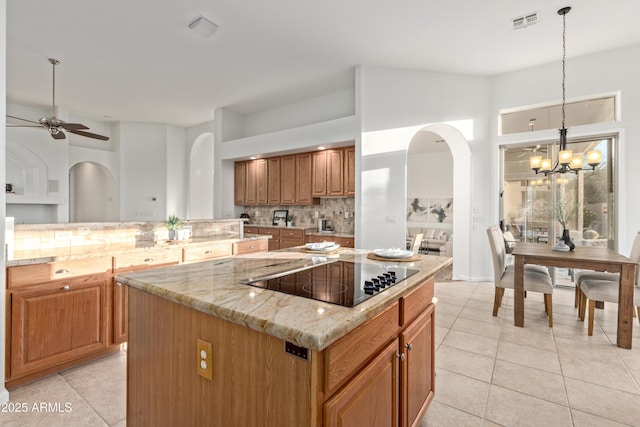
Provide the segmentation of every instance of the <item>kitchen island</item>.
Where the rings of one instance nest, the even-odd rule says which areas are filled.
[[[257,254],[117,275],[116,280],[129,286],[129,330],[127,398],[127,425],[151,425],[362,426],[415,425],[434,396],[434,334],[433,275],[451,263],[451,258],[427,257],[412,263],[374,261],[367,258],[367,250],[347,250],[323,259],[296,248],[289,250]],[[239,283],[243,279],[297,269],[310,263],[318,265],[336,280],[349,275],[348,266],[366,265],[386,271],[395,267],[416,269],[415,274],[351,308]]]

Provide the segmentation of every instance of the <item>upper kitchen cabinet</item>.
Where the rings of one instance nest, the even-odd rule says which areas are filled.
[[[356,175],[355,168],[355,146],[344,148],[344,178],[343,176],[344,194],[346,196],[355,196],[355,180]]]
[[[315,152],[313,154],[313,180],[312,185],[313,191],[313,195],[317,197],[330,196],[334,196],[355,195],[355,147],[349,147],[345,149],[333,149]]]
[[[308,205],[320,202],[312,196],[312,158],[311,153],[301,153],[298,154],[281,157],[281,204],[286,205]]]
[[[247,162],[243,161],[235,162],[234,172],[234,205],[245,205],[246,170],[246,166]]]
[[[253,205],[257,204],[257,162],[254,160],[246,162],[245,194],[245,205]]]
[[[267,183],[267,205],[277,205],[281,203],[281,158],[279,157],[268,158]]]
[[[258,159],[252,161],[255,162],[256,190],[256,204],[260,205],[264,205],[268,204],[268,163],[267,159]]]

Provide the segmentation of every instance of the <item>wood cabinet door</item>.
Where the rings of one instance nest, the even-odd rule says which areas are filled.
[[[234,205],[244,205],[245,203],[246,172],[246,162],[242,161],[243,162],[236,162],[234,165]]]
[[[419,424],[419,420],[426,410],[434,395],[435,374],[434,363],[435,358],[434,325],[433,319],[434,307],[432,304],[424,313],[405,329],[400,338],[400,344],[406,358],[401,364],[401,382],[402,386],[401,413],[401,427],[412,426]]]
[[[128,323],[129,287],[115,280],[113,291],[113,335],[112,339],[114,344],[118,344],[126,342],[128,338]]]
[[[266,205],[268,200],[268,163],[266,159],[255,159],[256,187],[256,203],[259,205]]]
[[[344,155],[344,196],[355,196],[355,147],[349,147],[345,148]]]
[[[398,392],[399,388],[398,377],[398,340],[396,339],[388,345],[361,371],[338,392],[327,401],[324,406],[324,426],[331,426],[358,427],[362,426],[375,427],[389,427],[398,425]]]
[[[313,152],[312,159],[313,166],[312,185],[312,196],[316,197],[325,196],[327,195],[327,151],[321,151]]]
[[[103,349],[107,346],[106,319],[106,305],[107,275],[91,275],[68,280],[59,280],[24,291],[18,291],[11,294],[11,379],[61,364]]]
[[[245,205],[255,205],[257,202],[257,160],[246,161],[246,173],[245,196]]]
[[[335,150],[327,150],[327,195],[332,196],[340,196],[344,194],[343,185],[343,173],[344,175],[343,159],[344,149],[337,149]]]
[[[352,238],[341,237],[337,237],[334,239],[336,243],[340,245],[341,247],[354,248],[354,239]]]
[[[296,155],[296,191],[297,195],[296,200],[296,204],[312,204],[313,201],[311,189],[312,179],[312,162],[311,153],[302,153]]]
[[[281,178],[280,161],[280,157],[268,158],[267,194],[267,204],[272,205],[277,205],[281,203]]]
[[[296,155],[281,156],[281,203],[286,205],[296,203]]]

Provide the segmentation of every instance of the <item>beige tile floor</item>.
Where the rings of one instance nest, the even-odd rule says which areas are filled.
[[[507,291],[499,315],[492,318],[493,283],[437,282],[436,295],[439,300],[436,311],[436,396],[420,426],[543,426],[548,427],[577,426],[640,426],[640,328],[635,320],[633,350],[623,350],[615,346],[616,324],[616,304],[607,304],[605,310],[598,310],[594,336],[587,337],[586,325],[576,319],[572,289],[557,288],[553,295],[554,327],[548,328],[541,295],[529,294],[525,304],[525,328],[513,327],[513,292]],[[25,414],[0,412],[0,426],[125,426],[126,352],[120,352],[15,389],[9,394],[12,403],[27,403],[28,410]],[[32,405],[42,403],[71,404],[70,412],[35,412]]]

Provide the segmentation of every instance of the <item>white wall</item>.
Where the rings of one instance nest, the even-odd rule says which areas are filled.
[[[568,138],[621,132],[619,160],[619,228],[622,232],[618,237],[620,251],[625,254],[629,254],[633,237],[640,228],[640,199],[637,195],[636,183],[640,181],[640,170],[637,166],[637,162],[640,157],[640,144],[636,143],[640,136],[640,96],[640,81],[637,76],[640,75],[640,44],[578,58],[570,58],[567,62],[567,100],[620,91],[621,122],[576,127],[568,129]],[[490,113],[492,117],[497,117],[500,110],[510,108],[561,100],[561,63],[558,62],[517,72],[496,76],[491,79],[492,100]],[[494,169],[498,163],[498,145],[522,142],[526,138],[557,139],[557,130],[544,132],[532,132],[532,136],[524,135],[511,135],[495,138],[488,162]],[[498,208],[498,183],[497,178],[492,180],[491,199],[490,206]],[[496,119],[492,123],[491,135],[498,135],[498,123]]]
[[[167,133],[166,125],[159,124],[123,122],[117,125],[117,137],[119,141],[118,153],[120,169],[120,220],[125,221],[133,221],[164,220],[168,214],[166,210],[167,204]]]
[[[188,186],[187,173],[188,161],[186,135],[186,129],[171,125],[166,125],[166,189],[164,195],[166,198],[165,216],[173,214],[185,219],[187,215],[187,198],[188,194],[187,190]]]

